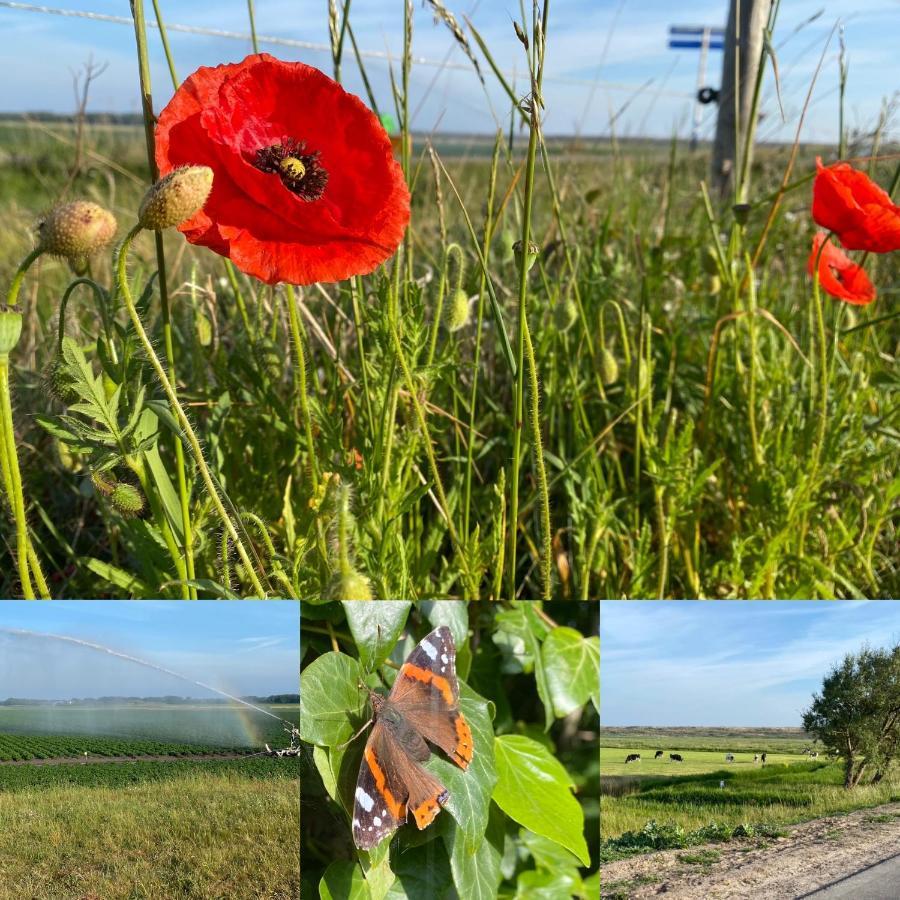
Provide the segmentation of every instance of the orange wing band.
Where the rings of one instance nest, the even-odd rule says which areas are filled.
[[[427,684],[429,683],[435,686],[449,705],[454,707],[455,701],[449,681],[427,669],[421,668],[411,664],[407,663],[402,668],[400,675],[412,678]]]
[[[440,809],[437,798],[433,797],[428,799],[419,806],[412,810],[418,829],[422,830],[430,824],[435,819]]]
[[[405,820],[404,809],[405,804],[398,801],[386,786],[385,774],[380,766],[373,750],[366,748],[364,755],[365,760],[369,766],[373,775],[379,795],[384,801],[392,816],[399,821]]]
[[[466,769],[473,758],[474,748],[471,731],[469,726],[461,713],[456,718],[455,725],[457,740],[457,745],[452,755],[454,760],[461,768]]]

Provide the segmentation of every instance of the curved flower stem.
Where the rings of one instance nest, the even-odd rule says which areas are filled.
[[[759,441],[757,423],[756,406],[757,368],[758,367],[757,352],[756,312],[757,306],[756,286],[754,281],[752,263],[749,253],[745,251],[745,263],[747,267],[748,301],[748,326],[750,349],[748,389],[748,423],[750,434],[754,464],[760,469],[764,463]]]
[[[25,599],[35,599],[30,576],[28,561],[28,542],[22,486],[14,435],[9,386],[9,356],[3,353],[0,357],[0,433],[0,438],[3,442],[5,460],[4,475],[8,475],[6,487],[13,512],[16,530],[17,563],[22,592]]]
[[[396,357],[400,365],[422,434],[431,472],[441,511],[446,522],[451,542],[460,562],[462,573],[470,599],[477,599],[478,585],[474,583],[469,567],[468,561],[452,519],[450,509],[441,479],[423,408],[410,370],[403,351],[395,320],[389,315],[388,319]]]
[[[142,230],[140,226],[135,226],[124,239],[118,251],[116,269],[118,285],[136,333],[165,392],[171,408],[187,438],[196,464],[218,514],[244,565],[247,575],[257,596],[264,597],[265,593],[249,555],[240,538],[234,523],[225,508],[207,465],[198,439],[178,399],[175,391],[161,363],[144,328],[134,302],[127,279],[126,266],[127,255],[135,236]]]
[[[35,260],[44,252],[39,246],[28,254],[19,266],[14,276],[6,297],[6,305],[11,306],[15,305],[26,272]]]

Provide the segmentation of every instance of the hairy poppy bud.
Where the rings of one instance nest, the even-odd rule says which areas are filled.
[[[17,344],[21,335],[22,327],[22,315],[17,306],[0,306],[0,357],[7,357]]]
[[[78,399],[78,393],[73,389],[71,377],[62,358],[57,355],[47,365],[42,374],[42,382],[46,393],[65,404],[75,403]]]
[[[600,367],[601,379],[604,385],[609,385],[618,380],[619,374],[619,367],[616,358],[608,348],[604,347],[601,352]]]
[[[118,224],[112,213],[97,204],[87,201],[74,201],[54,207],[38,227],[40,251],[67,258],[75,267],[85,267],[86,258],[100,251],[113,240]]]
[[[144,509],[144,498],[140,490],[134,485],[124,482],[119,482],[114,487],[109,498],[114,507],[125,517],[131,517],[139,515]]]
[[[370,583],[366,577],[354,569],[350,569],[342,573],[336,573],[329,583],[326,593],[328,599],[344,601],[369,601],[374,599]]]
[[[558,330],[563,333],[569,330],[576,323],[578,316],[578,310],[577,303],[570,297],[556,304],[553,311],[555,324]]]
[[[451,332],[455,332],[460,330],[468,324],[469,320],[470,309],[469,298],[465,291],[461,289],[457,289],[451,294],[449,304],[446,311],[445,321],[447,329]]]
[[[161,230],[178,225],[191,218],[202,209],[212,189],[213,177],[213,170],[206,166],[189,166],[176,169],[154,184],[147,192],[141,204],[139,212],[139,222],[142,227],[149,230]]]

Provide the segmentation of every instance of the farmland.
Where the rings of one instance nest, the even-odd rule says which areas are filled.
[[[864,786],[850,793],[844,789],[841,764],[825,759],[811,760],[799,752],[802,732],[765,729],[752,738],[744,730],[714,729],[630,729],[631,747],[609,747],[604,736],[601,749],[601,827],[607,859],[621,853],[720,839],[737,829],[771,831],[783,825],[888,802],[900,798],[900,784],[891,775],[878,785]],[[665,744],[666,756],[655,763],[647,748]],[[753,753],[766,750],[768,764],[753,763]],[[628,752],[641,752],[641,762],[623,763]],[[679,752],[684,758],[683,764],[669,761],[668,752]],[[735,763],[726,763],[724,753],[734,751]],[[695,749],[711,742],[717,749]],[[780,743],[773,735],[782,734]]]

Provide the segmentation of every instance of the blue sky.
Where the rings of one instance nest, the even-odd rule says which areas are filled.
[[[608,601],[601,604],[601,722],[606,725],[689,726],[800,726],[801,714],[832,665],[867,642],[876,647],[900,642],[900,601],[854,601],[728,602],[716,601],[634,602]]]
[[[208,691],[138,665],[92,650],[56,641],[12,635],[2,629],[17,629],[75,637],[135,656],[236,695],[297,692],[299,675],[299,608],[294,602],[72,601],[36,602],[0,601],[0,699],[12,696],[48,699],[108,695],[149,695],[172,694],[196,697],[213,697]]]
[[[727,0],[703,0],[675,5],[661,0],[554,0],[551,10],[545,91],[547,133],[607,134],[609,116],[631,101],[615,125],[620,135],[645,134],[661,137],[689,134],[698,58],[696,51],[669,51],[665,35],[669,24],[725,24]],[[900,10],[897,0],[783,0],[775,35],[787,123],[780,123],[771,77],[764,92],[762,139],[793,139],[800,108],[828,34],[839,19],[843,20],[850,68],[846,107],[849,127],[870,128],[884,99],[900,89],[900,58],[896,52]],[[71,75],[92,52],[95,60],[110,66],[92,90],[92,110],[139,111],[132,31],[120,25],[0,8],[6,78],[0,81],[0,110],[44,109],[68,113],[73,108]],[[493,106],[501,123],[508,121],[508,104],[488,76],[490,103],[472,72],[420,66],[413,71],[411,96],[415,127],[425,130],[494,131]],[[514,0],[446,0],[446,6],[460,18],[468,12],[503,69],[522,71],[521,50],[510,24],[520,5]],[[326,0],[256,0],[257,33],[327,44]],[[351,19],[361,49],[400,51],[402,44],[402,0],[353,0]],[[248,30],[245,0],[161,0],[161,9],[169,22],[237,31]],[[199,65],[238,60],[251,49],[246,41],[172,33],[170,41],[181,78]],[[837,124],[837,37],[833,38],[802,135],[805,140],[835,140]],[[431,14],[416,0],[414,53],[432,60],[466,63],[445,27],[434,26]],[[57,6],[127,17],[129,5],[122,0],[53,0]],[[156,34],[151,32],[157,105],[172,92]],[[263,49],[330,70],[329,53],[262,45]],[[390,97],[386,63],[371,60],[369,74],[380,103],[388,108]],[[344,65],[348,88],[363,92],[352,54]],[[721,53],[711,53],[707,84],[719,84]],[[708,106],[704,114],[704,134],[710,134],[714,118]]]

